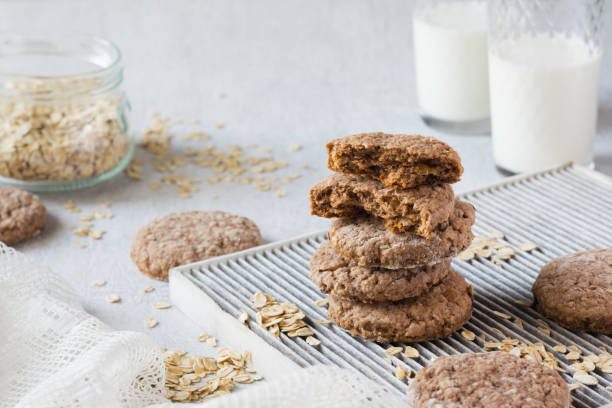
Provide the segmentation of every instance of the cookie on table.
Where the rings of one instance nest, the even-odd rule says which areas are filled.
[[[336,252],[330,242],[326,240],[318,249],[310,260],[311,271],[310,275],[311,279],[319,288],[323,292],[339,297],[353,299],[363,302],[373,302],[396,301],[416,297],[421,295],[440,282],[447,276],[450,270],[450,259],[434,265],[400,269],[387,269],[363,267],[343,260]]]
[[[553,260],[544,265],[532,287],[532,291],[535,297],[537,309],[543,314],[552,319],[562,326],[572,330],[608,334],[612,334],[612,249],[599,249],[581,252],[560,257]]]
[[[385,227],[391,231],[399,233],[408,232],[415,233],[422,236],[431,237],[439,226],[447,222],[454,208],[454,195],[452,187],[447,184],[425,185],[407,189],[398,189],[386,186],[380,182],[368,177],[334,173],[310,189],[311,211],[313,215],[330,218],[339,217],[356,217],[364,215],[371,215],[381,219]]]
[[[487,353],[461,354],[436,358],[433,363],[417,372],[408,389],[408,399],[413,408],[423,408],[434,407],[457,408],[469,407],[474,408],[567,408],[571,405],[568,385],[556,371],[535,361],[521,358],[504,352],[489,352]]]
[[[154,220],[138,230],[132,241],[131,248],[131,257],[141,272],[151,277],[162,280],[167,280],[169,268],[247,249],[261,244],[261,235],[258,227],[253,221],[245,217],[230,214],[220,211],[189,211],[169,214]]]
[[[0,187],[0,241],[8,245],[12,245],[37,235],[43,230],[46,224],[46,209],[39,197],[28,192],[14,187]]]
[[[382,181],[385,185],[400,188],[408,188],[425,184],[454,183],[460,180],[463,170],[458,153],[445,143],[434,138],[417,135],[395,134],[387,134],[380,132],[356,134],[333,140],[326,145],[328,154],[328,166],[330,170],[348,174],[365,175]]]
[[[354,336],[358,336],[366,340],[381,342],[414,342],[437,339],[447,337],[459,329],[470,317],[472,312],[473,294],[472,288],[458,272],[450,270],[448,276],[438,285],[418,297],[398,302],[363,303],[330,295],[328,313],[331,318],[337,325],[347,330]]]
[[[457,200],[448,223],[440,227],[434,236],[426,238],[411,233],[397,234],[386,229],[381,221],[375,218],[339,218],[332,221],[329,231],[330,241],[341,257],[362,266],[379,267],[391,269],[405,268],[411,266],[433,264],[454,256],[465,249],[473,239],[471,228],[475,219],[475,211],[473,206],[469,203]]]

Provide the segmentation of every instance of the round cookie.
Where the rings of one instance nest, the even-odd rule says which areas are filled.
[[[566,383],[556,371],[535,361],[525,359],[503,352],[469,353],[437,358],[433,363],[417,372],[408,389],[408,399],[414,408],[438,407],[453,408],[502,408],[568,408],[570,403],[569,389]]]
[[[447,337],[457,330],[470,318],[472,310],[473,294],[472,288],[458,272],[451,270],[446,278],[438,285],[434,287],[428,292],[418,297],[399,302],[363,303],[330,295],[328,313],[337,325],[366,340],[381,342],[414,342],[437,339]]]
[[[329,231],[329,237],[336,250],[342,258],[349,260],[361,266],[380,267],[391,269],[398,269],[413,265],[424,265],[437,263],[446,258],[452,257],[466,248],[474,238],[471,229],[475,219],[475,211],[473,206],[469,203],[457,200],[449,222],[444,229],[440,230],[432,238],[424,238],[418,235],[409,233],[397,234],[387,230],[381,222],[374,218],[339,218],[332,221]]]
[[[536,300],[537,308],[541,313],[554,320],[560,325],[572,330],[608,334],[612,334],[612,249],[599,249],[581,252],[560,257],[553,260],[544,265],[532,287],[532,291]]]
[[[14,187],[0,187],[0,240],[7,245],[12,245],[32,237],[40,233],[45,226],[46,222],[46,209],[39,197],[28,192]]]
[[[312,280],[322,292],[331,294],[338,297],[354,299],[363,302],[373,302],[396,301],[416,297],[427,291],[447,276],[449,272],[451,260],[447,259],[435,265],[401,269],[389,269],[362,267],[342,259],[336,252],[330,242],[326,240],[318,249],[310,260],[311,271],[310,276]]]
[[[141,272],[156,279],[167,280],[169,269],[176,266],[247,249],[261,244],[261,237],[260,232],[256,224],[247,218],[218,211],[189,211],[187,212],[173,213],[154,220],[138,230],[132,241],[131,248],[131,257]]]

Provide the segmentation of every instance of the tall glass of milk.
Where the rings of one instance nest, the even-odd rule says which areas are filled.
[[[512,173],[532,171],[555,166],[571,161],[585,165],[592,164],[594,138],[596,130],[599,79],[602,50],[600,41],[604,0],[489,0],[489,67],[493,155],[499,169]]]
[[[480,133],[489,131],[489,99],[487,53],[487,9],[485,0],[422,0],[417,2],[413,16],[414,59],[418,100],[421,116],[428,125],[448,130],[469,133]]]

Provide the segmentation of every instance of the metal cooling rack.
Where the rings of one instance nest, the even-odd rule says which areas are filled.
[[[569,331],[542,316],[534,308],[518,305],[515,300],[533,301],[530,288],[541,267],[552,258],[581,250],[612,246],[612,181],[604,176],[581,167],[567,165],[555,169],[510,179],[504,183],[457,196],[476,206],[477,216],[473,230],[476,235],[486,235],[494,230],[504,232],[506,241],[514,248],[526,241],[535,242],[539,248],[530,252],[517,251],[514,257],[498,266],[486,259],[478,257],[470,261],[453,260],[453,265],[474,287],[475,295],[473,316],[464,327],[479,335],[484,333],[488,341],[500,341],[507,337],[521,340],[528,344],[542,342],[550,352],[555,345],[578,345],[586,354],[601,353],[601,346],[612,352],[612,337]],[[295,303],[308,316],[309,324],[322,344],[317,347],[310,346],[302,338],[290,338],[283,334],[279,342],[256,324],[249,325],[252,331],[299,365],[330,364],[356,369],[375,381],[389,384],[403,394],[408,385],[394,376],[395,365],[417,371],[438,356],[469,352],[482,352],[484,340],[467,341],[458,332],[446,339],[411,344],[421,353],[419,358],[392,357],[393,367],[385,360],[384,350],[391,345],[362,341],[336,326],[316,323],[316,319],[327,319],[326,308],[316,307],[314,302],[323,296],[309,278],[309,260],[317,248],[326,238],[326,231],[176,268],[173,272],[184,276],[228,313],[236,317],[244,309],[254,321],[256,310],[251,308],[249,296],[258,291],[269,293],[280,300]],[[600,381],[598,386],[585,386],[572,392],[574,407],[596,407],[612,402],[612,393],[604,388],[612,385],[612,375],[598,371],[591,373]],[[522,320],[523,328],[495,315],[494,310],[506,313]],[[555,352],[561,367],[567,370],[571,363]],[[536,329],[546,322],[551,332],[550,337]],[[565,380],[572,384],[571,375],[564,374]]]

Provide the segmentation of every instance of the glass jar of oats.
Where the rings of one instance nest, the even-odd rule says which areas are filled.
[[[21,35],[5,34],[0,36],[0,183],[13,185],[33,191],[61,191],[91,186],[115,175],[127,165],[133,151],[133,136],[129,133],[128,120],[129,104],[122,89],[123,68],[119,49],[111,42],[95,37],[80,35],[33,37]]]

